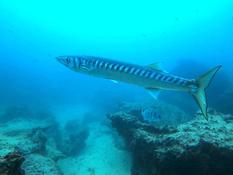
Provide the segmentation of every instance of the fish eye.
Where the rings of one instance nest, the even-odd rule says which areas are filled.
[[[70,60],[69,58],[66,58],[66,63],[69,64]]]

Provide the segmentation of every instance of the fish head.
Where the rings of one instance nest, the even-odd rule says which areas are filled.
[[[59,56],[55,58],[58,59],[56,60],[65,66],[70,67],[71,67],[73,63],[72,64],[73,60],[72,57],[66,56]]]
[[[91,65],[92,57],[90,56],[59,56],[55,58],[58,60],[56,61],[60,62],[60,63],[74,71],[79,72],[86,73],[90,71],[91,69],[92,71],[92,63]]]
[[[61,63],[63,65],[71,69],[79,69],[81,63],[81,59],[79,57],[75,56],[59,56],[55,58],[57,59],[57,61]]]

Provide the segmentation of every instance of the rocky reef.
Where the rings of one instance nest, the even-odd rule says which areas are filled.
[[[207,122],[201,114],[196,114],[196,117],[187,122],[182,122],[176,125],[152,125],[140,120],[140,113],[134,111],[141,111],[136,104],[128,104],[126,108],[122,108],[119,112],[107,115],[113,126],[124,139],[129,149],[132,153],[133,158],[133,163],[131,171],[131,175],[183,175],[187,174],[192,175],[232,175],[233,173],[233,123],[233,117],[230,115],[225,115],[212,111],[209,115],[209,119]]]
[[[5,108],[5,111],[1,112],[0,118],[1,122],[0,129],[0,175],[62,175],[63,173],[60,169],[57,163],[60,160],[66,157],[75,155],[81,152],[85,145],[85,141],[88,136],[88,131],[87,127],[81,127],[77,122],[71,121],[64,127],[60,126],[50,111],[38,111],[24,107],[14,107],[10,106]]]
[[[47,150],[46,145],[47,141],[46,130],[54,125],[54,122],[50,120],[36,120],[34,119],[30,120],[20,119],[16,119],[3,124],[0,128],[0,174],[3,175],[35,175],[33,174],[39,175],[48,174],[61,175],[61,173],[57,173],[59,171],[55,164],[55,160],[49,161],[54,163],[48,164],[48,161],[39,161],[41,166],[41,171],[37,171],[36,166],[36,155],[40,155],[49,158],[51,153]],[[46,169],[51,170],[46,173],[45,171]],[[31,168],[31,171],[27,170]],[[54,170],[56,173],[52,173]]]
[[[0,174],[3,175],[20,175],[24,174],[24,173],[21,168],[21,165],[25,159],[24,158],[22,154],[16,151],[15,152],[11,152],[5,155],[0,157]]]
[[[119,104],[118,109],[118,111],[122,111],[131,115],[136,116],[139,121],[144,121],[145,123],[144,116],[145,118],[143,111],[147,110],[148,109],[153,109],[153,113],[150,112],[146,114],[148,118],[149,117],[154,117],[158,119],[154,122],[150,122],[151,125],[162,126],[166,125],[175,126],[179,124],[184,123],[192,119],[194,117],[190,115],[189,115],[183,111],[179,108],[173,105],[160,101],[156,101],[152,100],[154,101],[150,101],[143,103],[126,103],[124,102]]]
[[[21,167],[24,171],[25,175],[62,175],[62,173],[58,167],[55,161],[49,157],[48,156],[44,156],[40,154],[31,154],[27,156],[26,156],[24,161]]]

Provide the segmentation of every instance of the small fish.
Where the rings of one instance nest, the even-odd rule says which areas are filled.
[[[148,108],[142,109],[141,113],[143,120],[144,121],[149,123],[153,123],[158,122],[161,120],[161,116],[160,115],[156,109],[157,108],[149,107]]]
[[[205,118],[208,119],[207,110],[207,106],[205,90],[209,85],[211,81],[216,73],[221,67],[220,65],[215,67],[211,69],[207,72],[199,77],[195,79],[188,79],[176,76],[164,71],[159,68],[158,64],[152,64],[147,66],[143,66],[126,63],[98,57],[92,56],[60,56],[55,58],[62,64],[74,71],[111,80],[120,81],[137,85],[147,89],[154,98],[157,98],[158,92],[160,90],[171,90],[182,91],[190,93],[194,98],[201,110]]]

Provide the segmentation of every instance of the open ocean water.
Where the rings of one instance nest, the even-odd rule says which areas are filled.
[[[139,175],[181,175],[189,173],[203,175],[212,174],[233,175],[233,138],[230,134],[233,130],[233,80],[232,76],[233,56],[233,0],[166,0],[162,1],[154,0],[135,1],[127,0],[108,1],[104,0],[29,1],[25,0],[0,0],[0,175]],[[213,78],[206,91],[208,112],[209,119],[203,116],[198,105],[189,93],[177,91],[160,91],[157,101],[143,88],[130,83],[111,81],[107,79],[91,76],[70,70],[59,62],[56,58],[63,55],[74,56],[82,55],[107,58],[116,61],[148,67],[152,64],[160,65],[158,72],[169,73],[190,79],[195,79],[217,65],[222,66]],[[164,76],[160,80],[170,80],[176,83],[175,79]],[[188,150],[194,148],[192,159],[183,155],[190,156]],[[95,59],[91,66],[101,67]],[[125,66],[124,71],[129,73],[132,68]],[[167,135],[175,141],[166,141]],[[167,126],[176,128],[170,132]],[[184,133],[184,141],[178,140]],[[184,160],[182,169],[179,163]],[[174,154],[173,158],[169,157],[170,153]],[[163,139],[155,140],[162,135]],[[146,142],[151,139],[152,145]],[[153,154],[148,150],[156,150]],[[110,64],[104,65],[110,69]],[[147,72],[148,76],[153,72]]]

